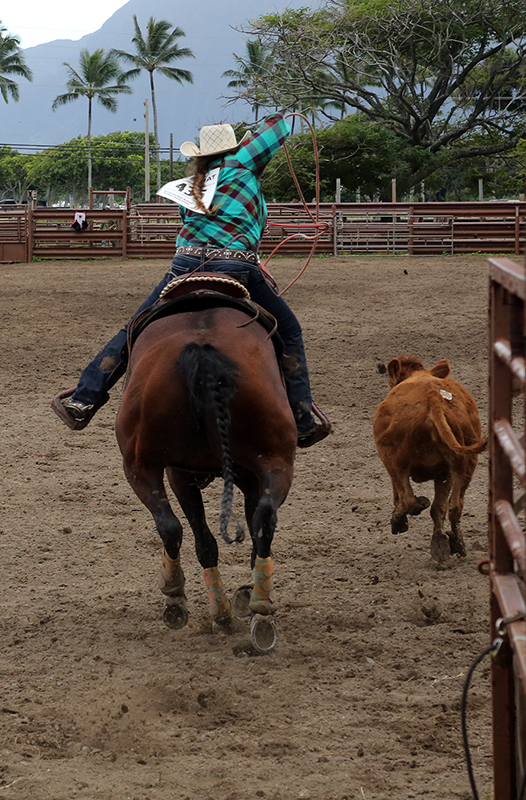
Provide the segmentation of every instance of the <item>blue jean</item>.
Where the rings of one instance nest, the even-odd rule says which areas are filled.
[[[203,258],[191,255],[175,255],[169,271],[137,310],[136,314],[151,306],[159,297],[164,287],[174,278],[195,270],[225,273],[241,280],[246,286],[253,300],[271,313],[276,319],[279,333],[283,341],[284,355],[283,359],[285,383],[289,400],[300,432],[311,428],[313,421],[311,413],[312,398],[301,327],[296,317],[288,305],[265,280],[257,265],[250,262],[239,260],[214,259],[203,264]],[[95,357],[81,375],[73,399],[99,408],[109,400],[108,392],[125,372],[126,366],[121,357],[121,351],[126,342],[129,321]]]

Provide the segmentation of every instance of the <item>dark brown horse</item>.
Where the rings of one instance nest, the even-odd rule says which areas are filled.
[[[184,573],[179,560],[183,526],[171,508],[164,484],[164,473],[194,533],[197,558],[203,569],[214,623],[228,630],[232,620],[232,608],[224,590],[218,568],[218,546],[206,522],[201,490],[213,477],[223,475],[224,487],[220,523],[221,533],[228,542],[227,527],[231,509],[234,483],[244,494],[246,519],[252,540],[252,576],[247,613],[269,616],[276,610],[272,584],[273,567],[271,545],[277,521],[277,511],[286,498],[292,484],[297,432],[273,346],[266,329],[235,307],[216,307],[180,313],[152,321],[138,337],[130,356],[128,378],[116,422],[116,434],[123,457],[125,474],[132,488],[151,513],[164,546],[159,584],[164,597],[163,621],[172,628],[184,627],[188,620]]]

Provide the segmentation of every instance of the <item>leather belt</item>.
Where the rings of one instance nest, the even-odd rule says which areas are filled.
[[[257,264],[259,262],[258,255],[251,251],[234,249],[228,249],[210,248],[206,247],[204,250],[204,257],[208,259],[241,260]],[[203,252],[203,248],[191,246],[180,246],[176,248],[175,255],[189,255],[202,257]]]

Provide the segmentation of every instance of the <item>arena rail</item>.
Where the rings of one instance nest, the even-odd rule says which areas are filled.
[[[492,687],[494,794],[495,800],[516,800],[525,779],[526,765],[526,604],[524,598],[524,582],[526,578],[526,543],[523,511],[526,486],[526,468],[524,445],[525,413],[524,409],[526,368],[525,363],[525,309],[526,289],[525,268],[506,258],[490,258],[489,315],[489,417],[490,439],[489,500],[489,561],[480,565],[480,570],[490,577],[490,612],[492,642],[502,636],[505,645],[492,661]]]
[[[317,242],[317,253],[342,257],[359,254],[412,255],[428,255],[478,252],[518,254],[524,252],[526,243],[526,203],[518,201],[461,203],[321,203],[318,218],[328,226]],[[171,259],[181,222],[177,207],[171,203],[129,204],[127,193],[124,208],[85,208],[87,228],[81,231],[73,230],[75,209],[61,208],[0,207],[0,262],[19,262],[40,258],[106,257],[110,248],[113,256]],[[280,255],[302,255],[310,252],[311,242],[301,237],[286,241],[293,233],[311,233],[309,213],[300,202],[268,205],[270,224],[264,232],[261,247],[262,253],[270,253],[281,241]],[[307,204],[311,213],[315,213],[315,204]]]

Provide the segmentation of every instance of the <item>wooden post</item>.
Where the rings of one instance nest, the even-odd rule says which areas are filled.
[[[128,225],[128,207],[126,206],[122,211],[122,242],[121,246],[122,250],[122,258],[125,259],[127,258],[127,247]]]
[[[517,204],[515,207],[515,254],[519,256],[520,250],[520,220],[519,207]]]
[[[483,181],[483,177],[479,177],[478,180],[478,198],[479,202],[483,202],[484,198]]]
[[[410,206],[409,211],[409,232],[408,251],[409,255],[413,255],[414,243],[413,237],[414,233],[414,210],[413,206]]]
[[[397,200],[396,178],[391,179],[392,195],[392,202],[394,203],[398,202],[397,201]]]
[[[173,179],[173,133],[170,133],[170,161],[169,159],[170,167],[170,181],[174,180]]]
[[[338,204],[341,202],[341,180],[340,178],[336,178],[335,202]]]
[[[145,116],[145,203],[150,203],[150,162],[149,139],[149,109],[148,111],[149,104],[147,98],[144,102],[145,110],[144,118]]]
[[[34,223],[33,214],[33,209],[30,207],[28,207],[26,212],[27,216],[27,227],[26,250],[26,257],[27,263],[31,263],[33,257],[34,235],[33,227]]]
[[[337,206],[333,205],[331,211],[332,223],[333,229],[332,228],[333,247],[333,256],[337,257],[338,253],[337,228],[337,214],[336,207]]]
[[[92,210],[93,210],[93,188],[94,187],[90,186],[89,193],[89,209]]]

